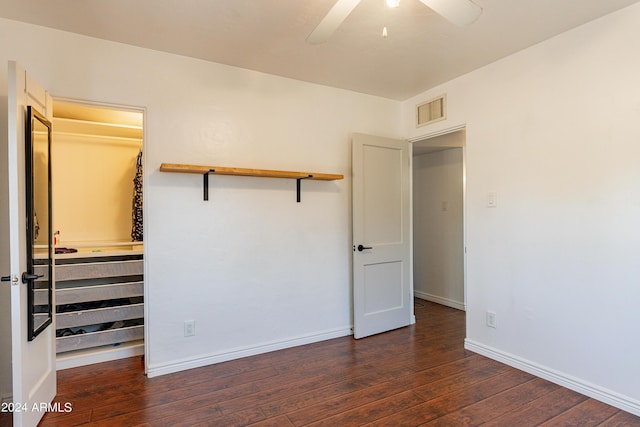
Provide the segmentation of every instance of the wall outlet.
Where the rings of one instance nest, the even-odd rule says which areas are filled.
[[[489,327],[494,328],[498,327],[496,325],[496,313],[491,311],[487,311],[486,314],[486,325]]]
[[[196,336],[195,335],[195,320],[186,320],[184,323],[184,337]]]

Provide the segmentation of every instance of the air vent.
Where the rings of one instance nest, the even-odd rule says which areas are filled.
[[[446,119],[446,95],[443,95],[416,106],[416,127],[423,126],[438,121]]]

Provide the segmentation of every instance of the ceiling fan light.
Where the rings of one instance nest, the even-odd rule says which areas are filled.
[[[389,8],[395,8],[399,7],[399,4],[400,0],[386,0],[386,3]]]

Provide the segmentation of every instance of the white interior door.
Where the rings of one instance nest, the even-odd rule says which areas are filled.
[[[355,134],[352,141],[353,197],[353,265],[354,299],[354,337],[360,338],[409,325],[413,318],[411,266],[410,193],[410,151],[409,142],[367,135]]]
[[[0,205],[7,207],[8,226],[2,226],[1,253],[8,254],[9,260],[8,265],[9,271],[2,271],[1,276],[10,278],[9,282],[2,282],[3,287],[10,286],[10,308],[11,340],[3,338],[2,345],[11,345],[11,369],[13,420],[14,427],[25,427],[36,426],[46,411],[46,405],[52,401],[56,392],[55,349],[55,330],[52,324],[32,341],[28,341],[28,332],[27,307],[28,303],[27,286],[20,281],[21,274],[26,271],[26,244],[25,147],[25,122],[27,105],[31,105],[50,120],[52,116],[52,106],[51,97],[14,62],[9,62],[7,101],[7,134],[0,140],[6,153],[6,163],[2,169],[0,183],[4,188],[0,193]],[[7,263],[3,263],[0,267],[6,268]]]

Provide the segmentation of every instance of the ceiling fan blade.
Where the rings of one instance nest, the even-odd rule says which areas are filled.
[[[360,2],[360,0],[337,0],[335,4],[306,40],[309,43],[316,44],[324,42],[329,39],[334,32]]]
[[[482,8],[470,0],[419,0],[424,4],[454,24],[460,26],[466,26],[476,21],[482,12]]]

